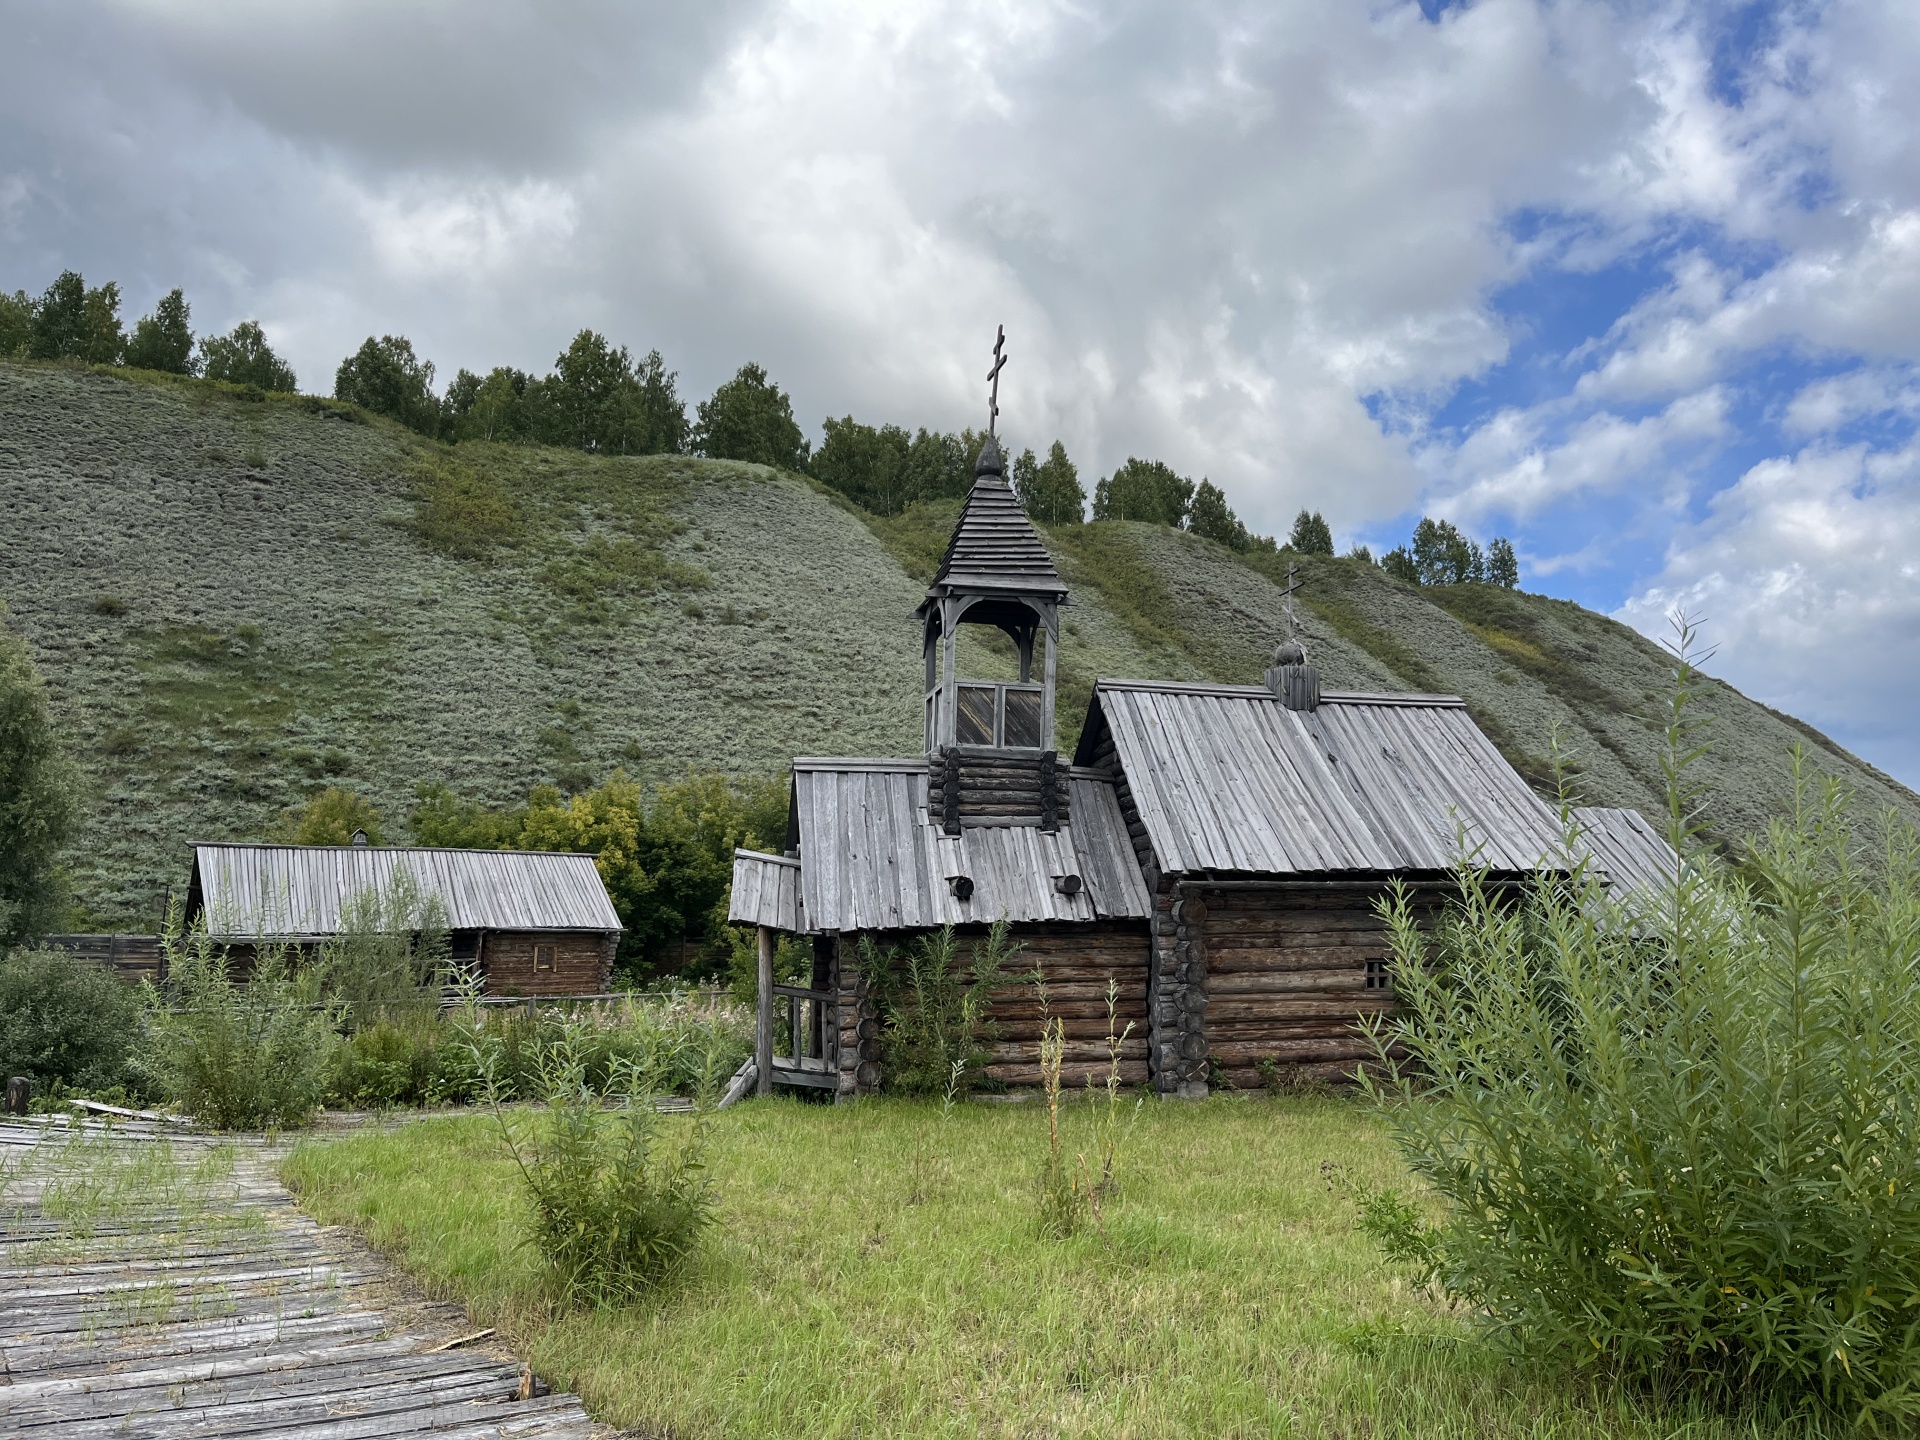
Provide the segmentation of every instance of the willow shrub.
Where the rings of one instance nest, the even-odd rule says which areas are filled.
[[[133,1065],[171,1102],[215,1129],[248,1129],[306,1124],[323,1098],[341,1016],[337,1008],[325,1001],[315,967],[298,965],[298,953],[290,946],[261,944],[250,967],[236,968],[225,947],[212,942],[201,927],[183,936],[174,917],[164,938],[166,977],[163,987],[143,984],[147,1026]]]
[[[880,1039],[883,1083],[890,1094],[926,1097],[969,1092],[983,1082],[994,1029],[989,1011],[992,993],[1017,978],[1009,970],[1023,946],[1012,940],[1003,920],[970,947],[969,958],[961,959],[961,944],[951,925],[926,933],[904,947],[881,947],[862,937],[859,966],[873,988],[883,1023]]]
[[[1738,871],[1694,855],[1659,896],[1628,914],[1608,899],[1592,871],[1534,886],[1521,904],[1469,872],[1457,908],[1425,934],[1403,899],[1391,906],[1401,1016],[1376,1032],[1387,1077],[1374,1086],[1404,1156],[1445,1205],[1437,1225],[1391,1193],[1364,1199],[1366,1226],[1520,1351],[1585,1361],[1623,1378],[1741,1406],[1831,1408],[1860,1419],[1908,1424],[1920,1414],[1920,858],[1912,832],[1890,822],[1884,844],[1869,848],[1850,824],[1844,794],[1805,786],[1794,821],[1776,824]],[[1674,838],[1686,842],[1685,730],[1676,722]]]

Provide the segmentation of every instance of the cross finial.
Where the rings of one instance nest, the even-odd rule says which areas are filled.
[[[1289,628],[1289,640],[1299,643],[1300,628],[1293,597],[1305,584],[1297,576],[1297,565],[1290,562],[1288,572],[1288,583],[1282,593],[1283,605]]]
[[[994,350],[994,363],[987,378],[991,381],[989,425],[989,435],[995,435],[998,410],[997,397],[999,373],[1007,362],[1007,358],[1003,353],[1004,337],[1004,324],[998,326]]]

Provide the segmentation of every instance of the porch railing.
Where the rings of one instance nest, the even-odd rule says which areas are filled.
[[[759,930],[759,974],[755,1053],[757,1093],[769,1095],[775,1082],[827,1088],[838,1087],[836,997],[832,991],[773,983],[773,937],[769,928]]]

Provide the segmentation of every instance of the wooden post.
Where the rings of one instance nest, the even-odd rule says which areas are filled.
[[[756,1093],[762,1097],[772,1094],[773,1016],[773,989],[775,941],[771,928],[763,925],[757,928],[758,954],[758,1000],[755,1037]]]

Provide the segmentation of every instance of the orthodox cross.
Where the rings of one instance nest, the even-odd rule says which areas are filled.
[[[1289,625],[1289,638],[1298,643],[1300,628],[1293,598],[1296,593],[1304,587],[1304,582],[1297,577],[1297,566],[1290,562],[1288,573],[1288,583],[1282,594],[1284,611]]]
[[[990,401],[989,434],[994,436],[998,412],[997,397],[999,373],[1007,362],[1007,357],[1003,354],[1004,336],[1004,325],[999,325],[994,348],[994,363],[987,378],[992,382]]]

